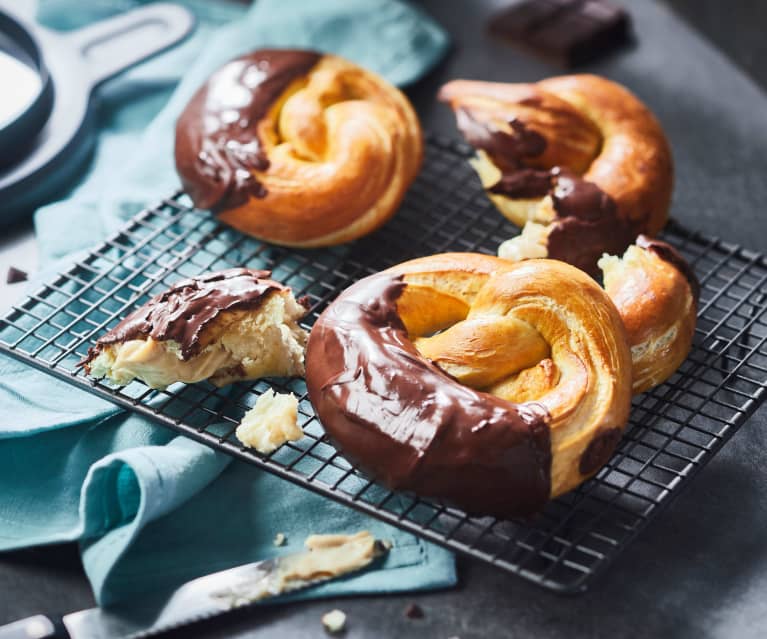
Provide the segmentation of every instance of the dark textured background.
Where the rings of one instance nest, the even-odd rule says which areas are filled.
[[[460,587],[441,593],[345,599],[265,607],[166,636],[187,637],[321,637],[320,614],[336,606],[349,613],[348,638],[404,636],[479,638],[500,637],[761,637],[767,634],[767,544],[763,541],[767,523],[766,475],[767,443],[763,434],[767,411],[761,410],[751,419],[685,492],[620,558],[587,594],[574,598],[558,598],[483,564],[459,558]],[[678,171],[673,214],[685,224],[767,252],[767,227],[763,221],[767,199],[767,96],[710,46],[713,42],[760,85],[767,88],[767,2],[760,0],[669,0],[664,4],[643,0],[627,3],[637,22],[637,46],[588,68],[623,82],[637,92],[659,116],[672,141]],[[409,92],[428,129],[455,135],[450,113],[432,101],[436,89],[444,80],[459,76],[495,80],[536,79],[558,71],[484,37],[481,26],[492,8],[504,3],[487,0],[424,0],[420,3],[451,32],[457,47],[436,72]],[[0,555],[0,622],[41,611],[70,611],[93,604],[74,546],[58,546]],[[425,619],[408,621],[402,613],[408,603],[416,601],[424,609]]]

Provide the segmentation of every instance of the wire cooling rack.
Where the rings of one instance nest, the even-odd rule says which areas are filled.
[[[690,260],[703,285],[694,349],[684,364],[667,383],[635,399],[629,427],[615,455],[596,477],[552,503],[535,519],[507,521],[473,517],[435,501],[389,491],[363,477],[328,443],[306,397],[302,380],[274,379],[217,389],[207,384],[175,385],[161,392],[135,382],[121,388],[87,379],[78,363],[94,340],[132,309],[179,279],[206,271],[242,265],[273,270],[273,276],[312,301],[307,327],[330,301],[355,280],[411,257],[449,250],[494,253],[499,243],[518,232],[492,208],[467,162],[468,146],[431,138],[422,171],[397,216],[376,234],[347,246],[305,252],[269,246],[218,224],[211,215],[192,208],[182,193],[140,213],[93,252],[10,310],[0,322],[0,349],[40,369],[279,476],[459,552],[473,556],[557,592],[580,592],[679,492],[753,412],[764,397],[767,374],[767,263],[761,255],[670,225],[663,235]],[[236,424],[262,391],[270,387],[300,396],[300,421],[306,436],[265,457],[241,446],[234,434]]]

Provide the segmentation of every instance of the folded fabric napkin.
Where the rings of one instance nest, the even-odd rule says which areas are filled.
[[[105,605],[156,589],[162,591],[194,576],[297,549],[309,533],[368,531],[394,542],[394,548],[378,569],[312,589],[302,596],[383,592],[449,586],[455,582],[453,559],[448,552],[212,450],[8,358],[0,356],[0,550],[79,539],[84,565],[98,601]],[[173,122],[191,94],[217,66],[232,57],[261,46],[299,46],[337,53],[373,69],[400,85],[416,80],[443,55],[448,41],[440,28],[414,8],[395,0],[259,0],[251,9],[236,4],[200,0],[183,2],[198,16],[197,33],[180,47],[138,66],[100,89],[99,143],[87,175],[66,200],[42,208],[35,217],[41,257],[48,273],[61,267],[141,208],[178,187],[173,165]],[[125,0],[102,0],[85,5],[69,0],[43,0],[38,17],[45,26],[67,30],[117,13],[139,3]],[[278,531],[287,535],[288,544],[276,549],[272,541]]]

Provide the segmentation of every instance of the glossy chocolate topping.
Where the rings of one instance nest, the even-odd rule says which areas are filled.
[[[306,380],[311,402],[326,431],[345,456],[391,488],[413,490],[419,494],[444,498],[469,512],[507,517],[533,513],[542,507],[550,495],[551,450],[547,411],[538,403],[514,404],[459,384],[418,353],[397,313],[397,300],[407,285],[400,276],[384,273],[368,277],[346,290],[320,317],[311,332],[306,355]]]
[[[295,79],[309,72],[321,57],[317,52],[298,50],[273,50],[263,49],[232,60],[216,71],[192,98],[177,122],[175,151],[176,167],[185,190],[189,193],[197,207],[219,209],[243,203],[249,196],[266,197],[266,190],[253,175],[252,170],[263,171],[269,168],[269,162],[262,149],[257,127],[272,105]]]
[[[490,122],[482,122],[476,119],[470,111],[464,108],[458,108],[455,113],[457,126],[468,143],[474,147],[483,150],[492,158],[494,163],[504,172],[521,168],[525,159],[539,156],[546,150],[546,141],[544,137],[515,119],[508,120],[512,133],[499,129]]]
[[[530,168],[525,165],[526,161],[543,153],[546,147],[546,139],[517,120],[510,121],[512,133],[499,130],[492,124],[480,122],[464,109],[457,109],[456,117],[458,127],[470,145],[485,151],[502,173],[498,182],[488,188],[489,192],[515,199],[535,199],[550,195],[557,218],[551,223],[548,238],[548,257],[567,262],[596,277],[599,272],[597,262],[603,253],[620,254],[632,243],[636,235],[631,225],[620,218],[615,201],[595,184],[584,179],[572,171],[562,167],[554,167],[549,170]]]
[[[696,302],[700,299],[700,283],[692,268],[689,264],[676,249],[667,243],[642,234],[637,237],[635,244],[639,247],[643,249],[652,251],[660,258],[674,266],[688,281],[691,291]]]
[[[97,341],[96,346],[90,349],[85,362],[92,360],[104,345],[136,339],[152,338],[158,341],[172,340],[178,343],[184,360],[188,359],[200,351],[200,335],[223,311],[257,309],[271,292],[289,290],[284,285],[269,279],[270,271],[234,268],[179,281],[170,289],[154,297],[133,312]]]
[[[557,217],[551,224],[547,242],[549,258],[561,260],[573,265],[595,277],[600,273],[596,263],[604,253],[621,255],[635,238],[636,232],[628,222],[620,217],[614,200],[596,185],[565,169],[551,169],[556,174],[551,195]]]

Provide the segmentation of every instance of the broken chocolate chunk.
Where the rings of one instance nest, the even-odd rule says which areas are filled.
[[[13,284],[26,281],[28,280],[28,274],[24,271],[15,267],[11,266],[7,270],[6,283],[9,284]]]
[[[410,619],[419,619],[424,617],[424,613],[422,608],[418,605],[414,603],[410,603],[405,610],[405,616]]]
[[[598,58],[630,42],[630,18],[625,10],[604,0],[524,0],[494,15],[488,25],[489,32],[493,35],[518,45],[531,53],[567,68],[577,66]]]

